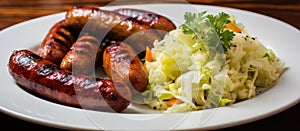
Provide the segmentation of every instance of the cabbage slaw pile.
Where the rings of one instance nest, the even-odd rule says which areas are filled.
[[[151,49],[152,57],[152,61],[145,61],[146,66],[149,74],[149,83],[147,89],[143,94],[145,103],[153,109],[163,111],[167,113],[178,112],[185,112],[194,110],[198,110],[229,105],[256,96],[258,88],[270,88],[278,79],[283,70],[284,62],[280,61],[272,50],[266,48],[255,38],[249,35],[241,23],[236,23],[235,17],[222,12],[217,15],[207,15],[206,12],[194,13],[187,12],[184,17],[186,22],[176,29],[168,33],[163,40],[154,42],[154,48]],[[235,32],[225,27],[230,23],[239,29],[239,32]]]

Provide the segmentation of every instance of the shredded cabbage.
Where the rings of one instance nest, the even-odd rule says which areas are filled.
[[[215,53],[213,58],[205,42],[200,42],[194,38],[198,33],[184,33],[184,29],[180,28],[176,29],[168,33],[163,40],[154,42],[154,48],[152,48],[152,62],[146,61],[146,65],[149,76],[149,83],[147,89],[143,94],[145,97],[145,103],[154,110],[161,110],[167,113],[178,112],[183,112],[229,105],[256,96],[258,88],[270,88],[273,83],[277,81],[283,70],[284,62],[280,61],[272,50],[264,47],[257,38],[250,36],[246,31],[241,23],[237,24],[235,22],[235,17],[231,16],[230,18],[243,32],[234,32],[234,36],[230,43],[230,49],[223,53]],[[169,103],[172,98],[177,100],[171,107]]]

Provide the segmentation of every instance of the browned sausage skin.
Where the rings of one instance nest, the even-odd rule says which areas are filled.
[[[94,7],[87,7],[75,6],[66,13],[66,21],[67,25],[77,30],[81,30],[85,32],[92,32],[98,34],[98,38],[105,38],[117,41],[124,41],[133,47],[137,52],[141,52],[145,51],[146,47],[152,48],[154,40],[160,40],[161,38],[156,31],[152,29],[149,25],[144,24],[130,17],[123,15],[110,11]]]
[[[106,73],[113,81],[120,81],[123,83],[128,83],[131,88],[131,90],[133,94],[138,93],[135,91],[141,92],[145,91],[146,87],[148,83],[148,74],[141,61],[138,57],[137,55],[131,47],[125,43],[121,42],[115,42],[117,43],[111,45],[106,48],[103,54],[103,66]]]
[[[54,63],[57,64],[59,64],[65,55],[69,50],[74,41],[77,39],[78,32],[72,30],[66,25],[65,20],[61,20],[52,26],[48,33],[40,45],[40,46],[38,49],[38,55],[45,59],[49,60]]]
[[[40,57],[32,52],[28,50],[20,50],[13,52],[9,60],[9,71],[17,83],[23,87],[27,90],[43,97],[65,105],[82,108],[95,110],[108,111],[112,111],[121,112],[127,108],[130,102],[131,94],[129,88],[125,85],[121,83],[115,82],[108,80],[96,78],[90,76],[78,75],[72,75],[72,73],[66,70],[59,70],[57,66],[51,62]]]
[[[69,51],[64,57],[60,65],[60,69],[65,69],[71,71],[73,71],[73,73],[86,75],[90,75],[95,72],[95,69],[99,63],[98,64],[100,54],[102,53],[102,45],[100,41],[95,37],[93,35],[85,34],[81,36],[80,36],[77,41],[73,44]]]
[[[122,8],[114,10],[114,12],[134,18],[143,23],[151,26],[152,28],[157,29],[164,31],[165,31],[165,33],[170,31],[176,29],[176,27],[174,23],[166,17],[163,16],[155,13],[153,12],[148,11],[140,9],[128,8]]]

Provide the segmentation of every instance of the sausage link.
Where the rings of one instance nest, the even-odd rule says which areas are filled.
[[[172,30],[176,29],[176,27],[174,23],[169,19],[166,17],[153,12],[148,11],[140,9],[128,8],[119,8],[121,9],[117,9],[113,11],[116,12],[120,14],[134,18],[143,23],[149,25],[153,28],[156,29],[161,30],[162,33],[166,33]]]
[[[89,7],[75,6],[66,13],[66,23],[71,27],[77,30],[81,29],[85,32],[91,32],[99,35],[98,38],[105,38],[117,41],[124,41],[133,47],[137,52],[141,52],[145,51],[146,47],[152,48],[154,40],[159,40],[161,39],[157,32],[148,25],[142,23],[130,17],[116,13],[112,11],[104,10],[94,7]]]
[[[127,83],[131,90],[132,94],[138,93],[135,91],[142,92],[146,89],[148,82],[147,72],[138,56],[137,55],[131,47],[125,43],[121,42],[115,42],[117,43],[111,45],[106,48],[103,54],[103,64],[104,70],[108,77],[109,77],[114,81],[120,81],[123,83]]]
[[[65,69],[77,74],[89,75],[94,72],[95,72],[96,65],[98,65],[99,56],[102,52],[102,45],[97,38],[91,35],[85,34],[87,35],[80,36],[76,42],[74,43],[70,49],[70,51],[66,54],[61,63],[60,66],[61,69]]]
[[[115,82],[108,80],[81,75],[72,75],[72,73],[66,70],[59,70],[57,66],[53,63],[40,57],[32,52],[28,50],[17,50],[19,51],[14,51],[10,57],[8,67],[9,65],[9,71],[12,76],[19,85],[24,89],[43,98],[62,104],[66,105],[80,108],[96,110],[105,111],[112,111],[121,112],[127,108],[130,102],[131,97],[131,93],[128,87],[121,83]]]

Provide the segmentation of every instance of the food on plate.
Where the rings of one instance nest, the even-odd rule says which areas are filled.
[[[26,90],[40,97],[65,105],[94,110],[122,112],[127,108],[135,94],[143,96],[145,102],[150,108],[168,113],[175,112],[184,112],[230,105],[256,96],[260,90],[269,89],[279,78],[283,71],[285,65],[272,50],[265,47],[257,38],[250,35],[242,23],[237,23],[235,17],[223,12],[215,15],[204,12],[195,13],[187,12],[184,16],[185,22],[178,27],[166,17],[145,10],[122,8],[110,11],[94,7],[75,6],[66,12],[65,19],[58,22],[51,28],[40,46],[37,54],[32,51],[26,49],[14,51],[9,60],[9,71],[17,83]],[[99,65],[106,75],[100,78],[91,75]]]
[[[99,57],[102,52],[103,48],[101,43],[95,36],[83,33],[83,35],[79,37],[77,41],[71,46],[69,51],[68,52],[64,57],[61,62],[60,67],[61,69],[65,69],[77,74],[89,75],[93,73],[95,73],[95,68],[100,65],[98,65],[98,61],[101,60]]]
[[[157,29],[158,29],[161,36],[163,36],[168,32],[172,30],[176,29],[176,27],[174,23],[172,21],[165,17],[161,15],[157,14],[153,12],[148,11],[139,9],[127,8],[120,8],[113,11],[116,12],[120,14],[134,18],[141,22],[151,26],[152,28]]]
[[[27,50],[17,50],[19,51],[14,51],[9,60],[9,71],[18,84],[20,85],[30,92],[35,93],[43,98],[46,98],[55,102],[66,105],[80,108],[97,110],[104,111],[112,111],[121,112],[127,108],[130,103],[131,93],[129,89],[126,84],[121,83],[110,80],[101,79],[83,75],[72,75],[72,72],[65,70],[59,69],[59,67],[53,63],[47,60],[42,58],[31,51]]]
[[[53,25],[46,36],[43,41],[40,45],[38,49],[38,55],[41,56],[41,57],[51,61],[56,64],[59,64],[65,55],[69,50],[72,45],[76,40],[77,38],[78,32],[75,31],[69,28],[66,24],[65,20],[61,20]]]
[[[146,91],[142,93],[145,97],[145,103],[153,109],[169,113],[174,112],[182,112],[212,108],[221,106],[225,106],[254,97],[258,94],[259,90],[265,90],[270,88],[279,78],[284,68],[284,62],[280,60],[272,50],[263,46],[259,39],[250,35],[242,23],[237,23],[235,17],[223,12],[215,15],[203,11],[198,13],[187,12],[184,16],[185,22],[178,28],[169,32],[161,41],[155,41],[154,46],[147,54],[153,57],[146,59],[146,68],[149,74],[149,84]]]
[[[135,91],[142,92],[146,89],[148,82],[148,75],[146,69],[145,69],[143,64],[138,56],[135,52],[132,47],[131,47],[127,44],[123,42],[115,42],[117,43],[111,45],[106,48],[103,54],[103,66],[106,73],[109,78],[114,81],[119,81],[123,83],[127,83],[130,88],[132,93],[134,94],[138,93]]]

